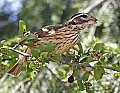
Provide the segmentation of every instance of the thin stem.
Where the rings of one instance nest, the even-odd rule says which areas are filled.
[[[86,13],[88,13],[92,11],[93,9],[101,4],[103,4],[101,3],[107,0],[94,0],[93,3],[88,6],[84,11]]]
[[[65,64],[69,65],[73,67],[88,67],[93,68],[89,63],[83,64],[85,63],[72,64],[69,62],[65,60],[62,60],[61,63],[62,64],[64,65]],[[114,71],[118,71],[119,72],[118,70],[111,66],[100,65],[96,65],[96,66],[106,68],[104,69],[109,69]]]
[[[99,14],[95,17],[99,20],[102,16],[103,14],[106,9],[110,4],[113,0],[107,0],[102,7],[98,13]],[[96,28],[97,25],[92,26],[90,27],[89,36],[91,38],[94,36]]]
[[[9,47],[9,50],[13,51],[26,57],[31,57],[31,55],[17,50],[13,48]]]
[[[20,42],[16,44],[13,48],[14,49],[15,49],[22,43]]]

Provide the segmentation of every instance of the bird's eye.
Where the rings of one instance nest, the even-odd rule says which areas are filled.
[[[87,18],[87,15],[81,15],[81,17],[86,18]]]

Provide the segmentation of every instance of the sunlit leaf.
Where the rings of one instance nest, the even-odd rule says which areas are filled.
[[[118,77],[120,77],[120,72],[116,73],[114,73],[113,76]]]
[[[32,68],[33,70],[36,69],[37,65],[33,62],[31,62],[29,66],[29,68]]]
[[[115,70],[120,71],[120,65],[117,63],[116,63],[112,65],[115,69]]]
[[[33,79],[34,77],[35,76],[33,71],[31,72],[30,73],[30,79]]]
[[[23,34],[24,31],[26,31],[26,25],[24,21],[23,20],[19,20],[19,33],[22,34]]]

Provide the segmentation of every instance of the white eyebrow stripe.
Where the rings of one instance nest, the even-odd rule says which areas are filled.
[[[86,13],[82,13],[82,14],[77,15],[71,19],[69,20],[72,21],[75,17],[79,17],[81,15],[88,15]]]

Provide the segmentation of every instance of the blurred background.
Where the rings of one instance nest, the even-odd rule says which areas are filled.
[[[62,23],[66,22],[71,16],[79,12],[87,12],[94,16],[98,19],[98,21],[97,25],[90,27],[86,29],[85,30],[81,40],[84,44],[84,45],[88,45],[89,40],[93,38],[97,38],[105,42],[110,43],[112,47],[114,47],[119,46],[120,42],[120,1],[118,0],[0,0],[0,40],[6,40],[9,45],[13,46],[14,44],[10,42],[18,42],[17,38],[19,30],[19,27],[18,29],[19,23],[18,25],[19,20],[23,20],[25,21],[27,26],[27,30],[33,32],[47,25]],[[66,93],[66,91],[69,91],[69,93],[74,93],[78,90],[75,84],[67,84],[64,86],[60,81],[58,77],[60,76],[60,72],[59,70],[59,75],[56,74],[58,74],[55,70],[58,66],[56,64],[52,64],[56,68],[52,68],[50,64],[50,66],[51,70],[55,73],[57,77],[55,77],[53,73],[52,73],[48,70],[46,70],[46,68],[42,69],[42,75],[41,73],[37,75],[36,76],[33,81],[31,81],[26,73],[22,73],[22,75],[18,77],[12,77],[5,75],[4,74],[2,78],[1,76],[0,85],[0,93]],[[120,93],[120,89],[119,91],[118,89],[120,86],[120,80],[119,82],[114,78],[111,75],[111,79],[109,76],[105,76],[102,80],[98,82],[94,81],[94,87],[95,93]],[[76,92],[79,93],[87,93],[85,92]],[[65,71],[61,71],[62,74]],[[117,85],[117,89],[116,88]]]

